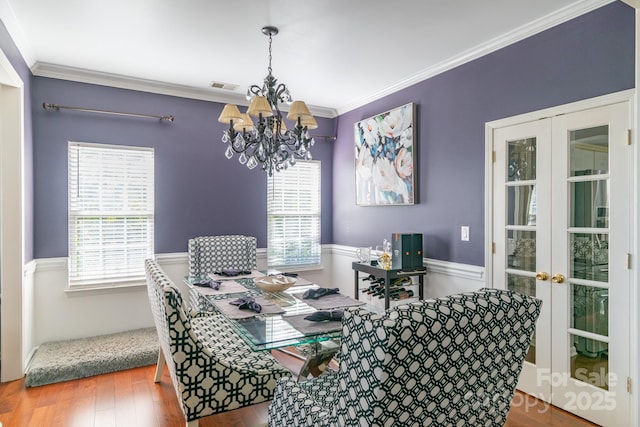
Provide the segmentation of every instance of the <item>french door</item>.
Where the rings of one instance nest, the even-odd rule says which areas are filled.
[[[629,106],[627,102],[614,104],[494,129],[491,140],[494,161],[491,170],[493,206],[492,231],[493,252],[490,278],[494,287],[513,290],[540,298],[544,303],[518,385],[522,391],[601,425],[620,426],[628,425],[630,417],[627,383],[630,371],[630,250],[632,246],[631,227],[631,147],[626,143],[629,124]]]

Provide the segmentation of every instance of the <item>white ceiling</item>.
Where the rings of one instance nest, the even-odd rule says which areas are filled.
[[[269,39],[260,31],[265,24],[279,27],[281,33],[273,38],[273,75],[288,86],[295,99],[301,99],[330,116],[355,108],[386,94],[608,3],[613,0],[400,0],[376,1],[368,0],[108,0],[0,0],[0,16],[35,75],[58,76],[76,74],[76,79],[98,72],[101,76],[199,92],[211,99],[228,100],[243,97],[248,85],[261,83],[267,72]],[[240,85],[234,92],[208,87],[213,81]]]

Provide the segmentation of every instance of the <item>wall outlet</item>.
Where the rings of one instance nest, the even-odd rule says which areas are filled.
[[[461,226],[461,240],[464,241],[469,241],[469,226]]]

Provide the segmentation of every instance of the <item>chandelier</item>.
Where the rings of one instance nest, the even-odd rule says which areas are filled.
[[[312,160],[309,149],[316,141],[309,135],[308,130],[317,128],[317,122],[303,101],[292,102],[292,97],[286,85],[282,83],[278,84],[272,73],[272,37],[278,34],[278,28],[271,26],[262,27],[262,33],[269,37],[269,57],[268,74],[265,78],[262,86],[252,85],[247,89],[247,99],[250,103],[246,113],[241,113],[235,104],[226,104],[218,119],[220,123],[228,124],[229,128],[222,134],[222,142],[227,145],[225,156],[230,160],[235,154],[239,154],[238,161],[251,170],[260,165],[270,178],[273,173],[294,165],[297,159]],[[291,105],[286,118],[294,122],[288,130],[278,103],[284,103]],[[251,117],[257,117],[255,126]]]

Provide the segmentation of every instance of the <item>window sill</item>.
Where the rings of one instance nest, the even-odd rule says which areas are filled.
[[[75,285],[67,288],[64,292],[71,296],[80,296],[104,294],[110,294],[132,292],[137,292],[147,287],[145,281],[132,281],[134,282],[120,283],[108,283],[93,285]]]
[[[324,269],[324,266],[320,264],[315,264],[311,265],[306,265],[288,266],[270,267],[269,270],[274,270],[282,272],[301,272],[320,271]]]

